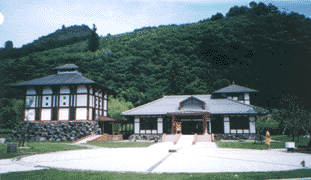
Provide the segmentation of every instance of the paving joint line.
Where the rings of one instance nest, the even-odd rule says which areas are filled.
[[[149,172],[153,171],[155,169],[163,162],[170,156],[174,153],[170,153],[165,157],[163,158],[148,169],[145,171]],[[179,150],[183,148],[183,147],[180,148],[176,150]]]

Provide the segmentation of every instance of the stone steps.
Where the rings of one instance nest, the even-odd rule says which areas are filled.
[[[176,145],[176,146],[180,147],[187,146],[191,146],[194,139],[194,135],[181,135],[181,136],[178,141]]]

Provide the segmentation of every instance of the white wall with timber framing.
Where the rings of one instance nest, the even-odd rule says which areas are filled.
[[[25,105],[24,118],[33,121],[45,121],[58,120],[62,121],[73,120],[94,120],[100,116],[108,116],[108,96],[106,92],[102,92],[102,89],[97,89],[91,85],[56,85],[54,86],[30,86],[26,88],[25,95]],[[30,104],[31,101],[33,103],[29,106],[26,106],[26,104]]]
[[[247,115],[224,115],[224,134],[241,134],[256,133],[255,123],[255,119],[254,117],[250,117]],[[247,129],[232,129],[230,126],[230,117],[248,117],[249,128]]]

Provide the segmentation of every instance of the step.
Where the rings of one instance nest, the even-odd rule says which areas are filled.
[[[177,146],[188,146],[192,145],[192,143],[194,139],[194,135],[181,135],[181,136],[178,141],[176,145]]]

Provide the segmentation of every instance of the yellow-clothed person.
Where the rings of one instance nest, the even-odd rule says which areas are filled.
[[[270,143],[271,139],[269,131],[267,131],[266,134],[266,141],[265,139],[266,142],[265,143],[268,147],[268,151],[270,148]]]

